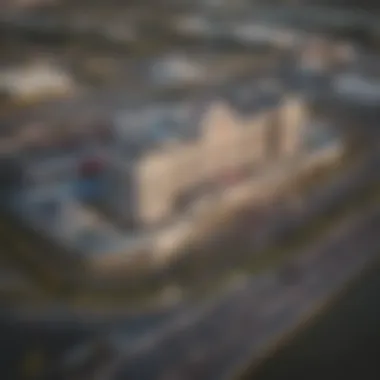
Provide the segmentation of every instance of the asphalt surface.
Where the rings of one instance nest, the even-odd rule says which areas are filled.
[[[57,308],[48,312],[42,310],[40,314],[34,310],[21,310],[17,312],[4,309],[0,310],[0,347],[2,355],[0,355],[0,378],[6,380],[21,379],[22,367],[27,355],[35,353],[42,354],[44,358],[44,371],[57,368],[63,359],[79,348],[89,346],[100,337],[106,335],[112,338],[112,344],[132,345],[144,335],[161,328],[164,323],[175,318],[189,305],[182,304],[178,307],[144,314],[135,314],[125,313],[95,316],[92,312],[69,313],[64,309]]]
[[[46,327],[53,327],[57,324],[69,328],[79,328],[84,325],[97,330],[102,329],[118,328],[123,327],[126,332],[135,333],[139,334],[147,329],[147,327],[153,327],[159,325],[170,317],[178,314],[185,308],[185,304],[166,309],[143,313],[137,313],[133,314],[129,311],[97,313],[93,311],[80,310],[71,312],[66,308],[57,306],[56,309],[43,310],[40,312],[33,310],[21,309],[8,312],[9,318],[18,323],[23,323],[42,324]]]
[[[71,328],[57,324],[47,328],[44,324],[38,323],[17,323],[3,316],[0,320],[0,378],[6,380],[18,380],[27,379],[26,374],[27,369],[25,368],[28,355],[43,355],[43,363],[53,362],[61,357],[64,352],[70,349],[77,344],[87,339],[92,339],[94,336],[94,332],[86,328],[86,326]]]
[[[380,225],[380,215],[377,209],[361,226],[357,220],[353,229],[349,226],[334,233],[330,241],[305,253],[296,263],[301,277],[296,286],[288,286],[278,280],[278,276],[259,277],[249,280],[228,297],[222,301],[205,316],[169,334],[159,341],[134,352],[130,351],[102,373],[104,379],[129,379],[154,380],[218,379],[227,379],[261,352],[269,340],[297,325],[308,310],[340,287],[374,257],[378,243],[377,230]]]

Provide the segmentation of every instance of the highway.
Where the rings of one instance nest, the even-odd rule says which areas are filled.
[[[228,379],[262,351],[271,339],[288,330],[297,326],[310,309],[342,286],[377,254],[378,237],[376,232],[380,225],[380,214],[377,208],[364,220],[353,220],[330,234],[329,239],[305,253],[294,262],[300,274],[297,285],[286,285],[273,273],[254,278],[235,288],[234,292],[213,307],[207,315],[179,328],[150,345],[145,345],[143,349],[131,350],[115,360],[105,371],[99,373],[96,379],[116,379],[166,380],[207,379],[214,380]]]

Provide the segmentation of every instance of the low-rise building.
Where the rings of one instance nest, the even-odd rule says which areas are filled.
[[[110,164],[114,172],[113,177],[115,193],[105,200],[110,211],[134,224],[146,227],[168,222],[176,215],[192,208],[202,198],[222,191],[254,174],[257,167],[269,161],[290,159],[300,152],[302,140],[300,132],[307,119],[307,107],[302,100],[292,96],[281,98],[277,95],[254,99],[255,95],[239,91],[238,98],[235,93],[228,97],[215,98],[204,105],[197,124],[192,126],[197,132],[192,136],[181,136],[176,139],[160,142],[156,139],[149,142],[143,140],[132,142],[130,137],[123,143],[123,135],[119,132],[124,128],[118,127],[117,136],[120,146],[113,154]],[[188,124],[195,117],[183,121]],[[159,119],[155,119],[156,123],[160,123]]]

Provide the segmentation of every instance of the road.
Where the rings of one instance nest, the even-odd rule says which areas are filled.
[[[44,307],[40,310],[31,309],[31,307],[15,309],[7,312],[9,318],[18,323],[40,323],[47,327],[57,324],[71,328],[76,328],[85,324],[95,329],[109,328],[113,326],[117,327],[124,326],[128,326],[127,331],[138,334],[147,329],[147,326],[154,326],[159,325],[165,320],[172,316],[176,315],[182,311],[187,305],[184,303],[170,308],[148,312],[133,313],[129,310],[111,311],[98,312],[91,310],[81,309],[79,306],[77,312],[75,309],[71,310],[62,306],[50,307],[47,311]]]
[[[296,263],[302,276],[297,286],[286,286],[277,280],[277,276],[258,277],[249,281],[214,307],[206,316],[168,334],[154,344],[135,351],[131,351],[116,360],[98,379],[118,379],[137,378],[143,380],[223,379],[227,379],[249,360],[258,355],[270,339],[285,331],[296,326],[313,306],[344,285],[347,280],[374,257],[378,240],[376,230],[380,225],[380,217],[379,210],[374,210],[370,218],[365,221],[355,221],[354,226],[349,225],[334,232],[328,242],[314,248],[304,254]]]
[[[163,325],[167,320],[178,319],[178,315],[184,311],[186,305],[182,304],[181,306],[167,310],[146,314],[138,314],[134,315],[126,314],[103,316],[97,317],[90,313],[74,314],[68,315],[66,310],[52,310],[48,313],[42,310],[41,315],[36,312],[28,314],[15,313],[8,310],[0,309],[0,349],[2,354],[0,360],[0,372],[5,380],[20,379],[20,373],[26,355],[37,352],[43,355],[45,369],[55,368],[55,363],[81,347],[86,347],[88,343],[96,340],[103,334],[112,337],[113,343],[132,345],[141,340],[141,336],[152,331],[161,330]]]
[[[27,377],[23,377],[25,368],[24,367],[25,361],[29,355],[42,355],[44,363],[57,360],[65,351],[70,349],[80,342],[94,337],[95,332],[84,325],[81,327],[71,327],[56,325],[47,328],[44,324],[38,323],[18,323],[10,320],[10,318],[0,317],[0,353],[0,368],[1,378],[5,380],[18,380],[27,379]]]
[[[190,307],[187,303],[168,309],[147,313],[134,313],[128,312],[96,314],[91,311],[70,312],[66,309],[58,306],[54,309],[40,311],[23,309],[15,310],[0,308],[0,346],[2,354],[0,361],[0,373],[4,374],[4,380],[19,379],[18,374],[25,355],[33,351],[43,352],[45,364],[47,369],[54,368],[56,360],[61,360],[79,348],[87,346],[88,342],[92,342],[104,334],[112,338],[113,344],[131,345],[141,340],[141,336],[157,330],[162,330],[162,326],[169,320],[178,320],[178,316]]]

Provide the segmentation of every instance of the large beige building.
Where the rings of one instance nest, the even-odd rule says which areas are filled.
[[[195,138],[170,141],[144,150],[132,157],[125,156],[121,150],[115,150],[110,162],[110,180],[112,192],[106,201],[109,211],[116,216],[136,226],[155,226],[168,222],[171,218],[192,208],[196,202],[205,197],[215,197],[230,186],[234,186],[253,177],[258,168],[274,160],[282,161],[294,158],[302,150],[301,130],[308,116],[306,104],[299,97],[289,96],[270,106],[248,112],[242,112],[224,99],[212,101],[204,110],[196,126],[199,132]]]

